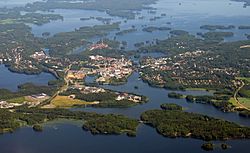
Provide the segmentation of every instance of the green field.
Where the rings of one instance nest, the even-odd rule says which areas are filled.
[[[247,81],[249,84],[250,82],[250,77],[237,77],[236,79]]]
[[[69,98],[68,96],[56,96],[51,102],[55,107],[60,108],[68,108],[72,107],[76,105],[86,105],[95,104],[93,101],[93,103],[80,100],[76,99]]]
[[[207,89],[203,88],[186,88],[186,90],[195,91],[207,91]]]
[[[238,98],[241,104],[247,107],[248,108],[250,108],[250,98]]]
[[[233,97],[231,99],[230,97],[229,103],[233,104],[232,105],[237,107],[238,105],[238,104]]]
[[[26,97],[19,97],[15,98],[7,100],[7,102],[12,103],[23,103],[24,101],[28,101],[24,98]]]
[[[17,21],[14,19],[7,19],[3,20],[0,20],[0,24],[13,24]]]

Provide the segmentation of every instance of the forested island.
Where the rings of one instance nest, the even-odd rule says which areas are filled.
[[[0,133],[10,132],[14,132],[14,130],[23,126],[33,126],[33,129],[37,131],[42,131],[41,124],[58,119],[81,120],[83,123],[83,128],[86,130],[90,130],[94,134],[121,134],[126,133],[129,135],[134,136],[136,133],[136,128],[139,124],[136,120],[127,118],[127,117],[119,115],[102,115],[94,113],[78,112],[74,112],[69,110],[63,109],[34,109],[22,107],[16,109],[11,112],[5,109],[0,109]]]
[[[246,138],[250,138],[250,128],[240,126],[234,123],[212,118],[207,116],[191,113],[183,112],[181,107],[175,104],[163,104],[161,107],[165,110],[150,110],[145,112],[141,115],[141,119],[143,123],[148,124],[156,128],[159,133],[165,136],[170,137],[189,137],[206,140],[206,141],[213,140],[241,139]],[[61,119],[79,120],[83,122],[83,129],[91,131],[92,134],[121,134],[126,133],[130,136],[135,136],[137,127],[140,123],[134,119],[130,119],[124,116],[120,115],[114,115],[110,114],[104,115],[93,113],[86,112],[72,111],[65,109],[43,109],[20,107],[12,110],[12,112],[5,109],[0,109],[1,125],[1,133],[8,132],[12,132],[18,128],[27,125],[32,126],[35,131],[42,131],[42,126],[40,125],[46,122]]]
[[[152,26],[144,28],[143,27],[142,31],[150,32],[159,31],[164,31],[171,30],[171,28],[167,27],[155,27]]]
[[[248,0],[234,0],[232,1],[244,2],[245,3],[243,7],[246,7],[250,5],[250,1]]]
[[[222,25],[204,25],[200,26],[201,29],[212,30],[228,30],[233,29],[236,27],[234,25],[230,25],[226,26]]]
[[[240,139],[250,138],[250,128],[246,127],[243,127],[231,122],[220,120],[206,116],[192,113],[184,112],[179,109],[180,106],[177,106],[173,104],[164,104],[162,107],[164,108],[169,107],[168,109],[160,110],[150,110],[145,112],[141,115],[141,119],[144,123],[156,128],[159,133],[164,136],[173,138],[180,137],[190,137],[198,139],[207,140],[205,141],[217,140]]]
[[[128,29],[124,30],[121,31],[116,33],[116,35],[124,35],[130,33],[138,31],[137,30],[133,28],[132,29]]]
[[[212,105],[224,112],[235,112],[246,118],[250,118],[250,66],[249,62],[250,56],[249,51],[250,40],[227,42],[226,39],[237,35],[236,30],[244,30],[249,29],[248,25],[235,26],[230,24],[224,25],[202,25],[198,27],[199,33],[191,34],[187,31],[175,27],[174,16],[160,24],[155,22],[162,19],[170,14],[155,11],[151,6],[157,0],[127,0],[121,1],[113,0],[78,1],[66,0],[47,0],[28,4],[24,7],[6,8],[0,8],[0,63],[5,65],[11,72],[29,75],[36,75],[44,72],[54,74],[55,80],[49,80],[48,85],[37,85],[30,83],[20,84],[16,92],[5,89],[0,89],[0,133],[13,132],[19,128],[27,126],[37,132],[42,132],[46,123],[62,119],[79,121],[83,130],[89,131],[93,134],[115,135],[126,134],[130,136],[136,136],[138,126],[144,124],[157,128],[157,132],[164,136],[174,138],[179,137],[200,139],[207,141],[216,140],[223,141],[231,139],[250,139],[250,128],[234,123],[200,114],[184,112],[187,109],[172,103],[161,104],[161,110],[149,110],[149,106],[146,102],[152,102],[155,95],[147,97],[148,92],[142,92],[144,87],[136,82],[141,80],[151,86],[175,91],[165,92],[169,98],[184,99],[190,103],[198,103]],[[112,16],[94,17],[79,17],[77,21],[84,25],[87,20],[93,20],[101,25],[81,26],[65,32],[59,32],[55,34],[44,31],[40,37],[35,36],[30,25],[40,26],[52,21],[63,20],[62,16],[51,12],[57,9],[63,9],[96,10]],[[122,38],[128,35],[133,42],[137,37],[132,39],[130,33],[152,35],[164,33],[163,40],[156,38],[141,40],[132,43]],[[120,110],[127,110],[125,114],[134,108],[138,111],[147,111],[143,113],[139,112],[133,113],[142,116],[131,118],[123,115],[111,114]],[[198,90],[207,91],[207,95],[200,95],[184,94],[190,90]],[[213,150],[216,146],[211,142],[206,142],[201,148],[205,150]],[[132,84],[132,88],[127,88],[126,84],[135,73],[139,75]],[[141,21],[145,19],[152,25],[142,25],[132,22],[136,17]],[[105,115],[86,111],[90,110],[99,111],[102,107]],[[148,19],[140,11],[144,10],[151,15]],[[220,148],[225,149],[230,147],[222,142]],[[244,39],[250,38],[248,33],[244,31]],[[162,56],[151,56],[147,53],[162,54]],[[120,90],[114,90],[117,85],[123,85]],[[89,77],[93,78],[92,82],[86,82]],[[129,26],[124,26],[124,23],[129,23]]]
[[[79,1],[80,2],[71,3],[71,0],[57,1],[53,0],[49,0],[45,2],[36,2],[32,4],[28,4],[24,7],[26,8],[21,8],[22,10],[31,12],[39,10],[46,11],[48,11],[54,9],[81,9],[94,10],[105,11],[109,14],[113,16],[117,16],[129,19],[134,19],[135,15],[134,11],[143,10],[141,9],[150,8],[145,6],[156,2],[156,0],[133,0],[121,1],[123,2],[116,0],[100,0],[90,1],[82,5],[83,3]]]

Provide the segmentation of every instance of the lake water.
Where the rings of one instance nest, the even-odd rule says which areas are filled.
[[[25,4],[34,2],[39,1],[43,1],[41,0],[0,0],[0,8],[7,7],[5,8],[10,8],[24,6]]]
[[[48,73],[42,73],[38,75],[28,75],[24,74],[14,73],[8,70],[8,68],[3,65],[0,65],[0,88],[3,88],[8,89],[12,91],[17,91],[18,87],[18,85],[30,82],[35,84],[38,85],[48,85],[48,81],[56,79],[52,74]]]
[[[128,79],[128,83],[127,83],[123,85],[116,86],[104,85],[103,87],[107,89],[111,89],[117,91],[134,93],[147,96],[149,99],[148,103],[140,105],[135,106],[130,108],[90,108],[92,107],[75,109],[73,110],[80,110],[107,114],[109,113],[122,114],[130,117],[139,119],[141,113],[147,110],[152,109],[159,109],[161,104],[166,103],[175,103],[184,107],[189,112],[194,112],[211,116],[222,119],[224,119],[235,122],[242,125],[250,126],[250,122],[249,119],[238,116],[238,114],[234,113],[225,113],[221,111],[210,105],[202,104],[189,103],[184,99],[174,99],[168,98],[168,93],[173,91],[167,90],[166,89],[150,87],[147,83],[145,83],[141,80],[139,80],[139,75],[138,73],[134,73]],[[212,94],[206,91],[184,91],[186,92],[178,91],[174,91],[177,92],[182,94],[191,95],[209,95]],[[133,88],[137,85],[138,89]],[[94,80],[90,79],[88,79],[92,81]]]
[[[83,131],[79,125],[66,124],[58,123],[57,125],[51,126],[46,127],[43,133],[33,132],[31,128],[23,128],[17,131],[13,134],[3,134],[0,138],[1,153],[129,153],[184,153],[188,152],[197,153],[205,153],[206,151],[201,150],[200,147],[203,142],[199,140],[178,138],[179,139],[172,139],[163,137],[156,133],[156,132],[153,128],[143,125],[138,128],[137,137],[133,138],[128,137],[124,135],[118,136],[108,136],[100,135],[92,136],[89,132]],[[225,153],[235,153],[240,151],[242,153],[248,153],[248,149],[249,141],[244,140],[240,141],[228,141],[226,142],[234,147],[222,152]],[[223,150],[217,149],[212,153],[221,153]]]
[[[157,8],[156,14],[151,14],[146,10],[140,11],[135,20],[129,20],[126,22],[122,18],[110,16],[104,12],[84,10],[55,10],[55,14],[60,14],[65,17],[63,21],[55,21],[41,26],[31,25],[32,31],[35,35],[40,37],[43,32],[50,32],[53,34],[70,31],[83,26],[89,26],[103,23],[94,19],[81,22],[80,18],[89,16],[98,17],[112,18],[112,22],[122,21],[121,30],[130,28],[134,25],[138,32],[135,32],[116,37],[117,40],[129,42],[126,49],[135,49],[134,44],[138,42],[147,41],[155,41],[155,39],[164,39],[169,37],[169,32],[165,31],[148,33],[142,31],[143,25],[154,26],[165,26],[188,31],[193,34],[200,32],[207,32],[198,28],[202,25],[208,24],[233,25],[237,26],[242,25],[250,25],[250,7],[244,8],[242,3],[225,0],[215,1],[217,0],[182,0],[178,1],[172,0],[160,0],[151,7]],[[65,123],[60,123],[56,122],[46,126],[44,132],[40,133],[33,132],[32,128],[26,127],[18,130],[12,134],[5,134],[0,136],[0,152],[3,153],[91,153],[125,153],[129,152],[134,153],[154,153],[158,152],[181,153],[186,152],[199,153],[206,152],[199,148],[204,141],[192,139],[172,139],[163,137],[156,132],[153,128],[143,125],[141,125],[138,129],[136,138],[130,138],[124,135],[118,136],[106,136],[102,135],[94,136],[89,133],[81,129],[81,124]],[[234,122],[246,126],[250,126],[250,120],[245,118],[240,117],[235,113],[225,113],[209,105],[188,103],[183,99],[170,99],[167,95],[171,91],[159,88],[154,88],[140,80],[138,73],[135,73],[128,79],[128,83],[118,86],[103,86],[104,88],[121,91],[131,92],[149,97],[148,103],[129,108],[93,108],[73,109],[75,110],[92,111],[105,114],[108,113],[122,114],[130,117],[139,119],[140,114],[145,111],[151,109],[159,109],[162,103],[176,103],[186,108],[186,111],[199,113]],[[0,87],[15,90],[18,84],[32,81],[35,83],[47,84],[48,80],[55,79],[52,75],[45,73],[38,75],[26,75],[9,72],[6,67],[0,66]],[[223,152],[228,153],[233,153],[237,152],[248,153],[250,140],[235,140],[226,142],[234,147]],[[226,39],[226,41],[242,40],[246,39],[245,34],[250,34],[250,30],[239,30],[236,28],[228,31],[233,31],[236,36]],[[197,95],[212,94],[205,91],[189,91],[180,93]],[[0,6],[22,3],[18,0],[13,0],[11,4],[7,1],[0,1]],[[163,12],[167,15],[156,21],[150,21],[151,18],[161,15]],[[113,39],[117,31],[113,31],[106,37]],[[218,153],[222,151],[219,148],[211,152]],[[150,55],[158,57],[159,53]],[[97,41],[101,38],[96,38],[92,41]],[[88,81],[93,81],[93,78],[88,78]],[[138,18],[145,15],[145,19]],[[133,87],[138,85],[138,90]]]
[[[98,17],[111,18],[112,22],[121,22],[120,26],[121,30],[130,29],[133,25],[138,31],[118,36],[114,35],[119,31],[116,30],[110,33],[106,38],[113,39],[115,36],[117,41],[125,41],[128,43],[125,50],[132,50],[137,48],[133,46],[135,43],[148,41],[153,42],[157,39],[165,39],[170,36],[169,31],[155,31],[151,33],[142,31],[143,27],[141,26],[158,26],[156,27],[164,26],[172,28],[173,30],[178,29],[185,30],[195,35],[198,32],[208,32],[199,28],[202,25],[208,24],[217,25],[215,24],[224,25],[235,25],[236,27],[240,25],[250,25],[250,7],[243,8],[243,3],[226,0],[222,0],[218,1],[214,0],[183,0],[179,1],[171,0],[160,0],[155,4],[151,6],[157,9],[155,14],[149,13],[149,10],[144,10],[137,13],[136,19],[128,20],[117,17],[112,17],[104,12],[88,10],[70,10],[56,9],[53,13],[62,15],[65,20],[52,21],[52,22],[41,26],[31,25],[33,33],[37,36],[41,37],[43,32],[50,32],[52,35],[61,32],[70,31],[83,26],[100,25],[104,23],[95,19],[81,21],[80,18],[92,17]],[[243,40],[247,39],[245,35],[250,33],[250,30],[240,30],[236,29],[224,30],[225,31],[233,31],[235,36],[224,39],[227,41]],[[161,18],[154,21],[150,21],[150,18],[159,17]],[[103,38],[96,38],[91,41],[96,42]],[[161,16],[161,14],[166,14],[166,16]],[[144,17],[143,19],[139,19],[140,17]],[[50,13],[52,12],[42,12],[45,13]]]
[[[176,139],[166,138],[158,134],[155,129],[145,125],[139,125],[136,138],[132,138],[122,135],[117,136],[93,135],[89,132],[82,130],[81,126],[83,122],[63,121],[54,121],[46,124],[44,131],[41,133],[34,132],[31,127],[26,127],[19,129],[12,134],[5,134],[0,136],[0,147],[1,153],[69,153],[67,152],[76,153],[101,153],[105,152],[114,153],[136,153],[140,152],[145,153],[166,152],[173,153],[182,153],[190,150],[193,153],[201,153],[206,151],[201,150],[200,147],[204,142],[200,140],[180,138]],[[132,108],[120,109],[115,108],[111,109],[100,109],[86,108],[85,111],[94,111],[100,113],[114,113],[127,115],[134,118],[138,118],[141,112],[150,109],[159,108],[160,104],[168,102],[177,103],[187,108],[187,111],[193,112],[197,112],[210,115],[218,118],[227,119],[241,124],[250,126],[249,120],[240,117],[233,113],[224,113],[208,105],[187,103],[183,100],[169,99],[166,94],[171,91],[158,88],[152,88],[138,79],[138,74],[134,73],[129,79],[129,83],[121,86],[105,86],[106,88],[132,92],[148,95],[150,99],[147,104],[137,106]],[[241,149],[241,153],[248,153],[248,146],[250,142],[249,140],[231,140],[226,142],[226,143],[234,147],[222,152],[229,153],[233,153]],[[197,95],[208,94],[206,91],[189,91],[184,94],[193,94]],[[213,153],[220,153],[221,151],[218,147]],[[134,89],[134,85],[136,85],[140,88],[138,90]],[[214,142],[218,144],[223,142]]]

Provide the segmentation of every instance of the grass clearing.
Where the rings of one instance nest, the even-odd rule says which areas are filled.
[[[248,108],[250,108],[250,98],[241,98],[239,97],[238,99],[241,104]],[[239,105],[235,100],[233,97],[231,99],[230,97],[229,104],[230,102],[233,106],[238,107],[242,107],[240,106]]]
[[[12,103],[24,103],[22,102],[27,101],[25,97],[18,97],[16,98],[15,98],[7,100],[7,102]]]
[[[51,105],[52,104],[56,107],[62,108],[66,108],[73,107],[75,105],[84,105],[95,104],[94,102],[92,103],[93,102],[88,102],[76,99],[69,98],[68,96],[57,96],[51,101]]]
[[[238,98],[241,104],[248,108],[250,108],[250,98]]]
[[[229,101],[229,103],[230,103],[234,106],[238,107],[239,105],[238,104],[232,96]]]
[[[186,90],[197,91],[207,91],[207,89],[203,88],[186,88]]]
[[[250,77],[238,77],[235,79],[243,80],[244,81],[248,81],[246,82],[250,83]]]
[[[34,102],[34,99],[29,98],[28,96],[23,96],[25,97],[20,97],[14,98],[7,100],[7,102],[12,103],[19,103],[20,104],[24,102]]]
[[[17,21],[14,19],[7,19],[3,20],[0,20],[0,24],[13,24]]]

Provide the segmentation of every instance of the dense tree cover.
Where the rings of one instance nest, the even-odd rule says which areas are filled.
[[[186,51],[189,50],[195,50],[202,49],[206,49],[206,50],[215,45],[214,43],[208,42],[204,42],[204,40],[196,38],[195,36],[191,35],[184,34],[184,35],[173,36],[167,39],[163,40],[157,40],[155,45],[143,47],[140,48],[139,51],[148,52],[158,52],[175,54],[175,55]],[[179,47],[182,46],[183,48]],[[185,31],[184,33],[186,33]]]
[[[136,129],[139,123],[135,120],[126,118],[126,117],[119,115],[114,115],[110,114],[112,115],[101,116],[90,119],[84,122],[83,127],[84,129],[89,130],[90,130],[92,134],[117,134],[126,133],[131,136],[135,136],[136,134]]]
[[[8,52],[11,56],[11,49],[13,49],[17,47],[18,46],[22,46],[24,49],[25,47],[24,54],[21,55],[23,56],[28,56],[32,53],[38,49],[42,48],[43,44],[41,39],[39,38],[34,37],[32,33],[31,34],[31,29],[29,26],[22,23],[16,24],[0,24],[0,33],[1,37],[0,42],[0,52],[3,53]]]
[[[239,29],[250,29],[250,26],[244,25],[242,25],[237,28]]]
[[[236,27],[233,25],[227,25],[229,26],[221,25],[203,25],[199,27],[201,28],[199,29],[213,30],[228,30],[233,29]]]
[[[131,107],[136,105],[141,104],[144,102],[147,102],[145,101],[144,101],[140,103],[138,103],[132,102],[126,99],[118,101],[115,100],[112,100],[104,101],[100,103],[97,105],[92,105],[92,107],[107,108],[124,108]]]
[[[174,30],[170,31],[170,34],[178,36],[187,35],[189,34],[189,32],[182,30]]]
[[[241,97],[250,98],[250,85],[245,85],[239,92],[239,94]]]
[[[172,92],[167,95],[171,98],[179,99],[181,98],[185,98],[187,102],[192,102],[196,103],[209,104],[213,105],[215,107],[224,111],[235,111],[235,106],[230,102],[230,98],[233,96],[233,92],[230,91],[225,89],[224,90],[220,90],[220,89],[218,90],[213,92],[213,95],[202,95],[198,96],[190,95],[185,95],[173,92]],[[245,110],[247,111],[238,110],[240,111],[239,114],[241,116],[247,117],[250,116],[249,114],[248,116],[249,111]]]
[[[26,96],[34,94],[39,94],[44,93],[48,95],[53,95],[57,88],[56,86],[38,86],[31,83],[26,83],[18,86],[18,91],[16,92],[12,92],[6,89],[0,89],[0,99],[2,100],[6,100],[19,97]]]
[[[168,97],[171,98],[180,99],[184,97],[184,95],[174,92],[170,92],[169,94],[168,92]]]
[[[113,85],[121,85],[127,83],[128,82],[127,78],[130,76],[125,76],[127,77],[119,78],[114,78],[114,77],[109,79],[108,83],[109,82],[108,84]],[[99,84],[101,84],[100,82]]]
[[[225,150],[231,147],[231,146],[225,143],[217,144],[213,144],[212,142],[208,142],[203,144],[202,143],[201,148],[206,151],[210,151],[214,150],[217,146],[221,148],[223,150]]]
[[[16,97],[21,96],[21,94],[12,92],[7,89],[0,89],[0,99],[3,100],[11,99]]]
[[[206,143],[202,144],[201,148],[204,150],[209,151],[210,151],[214,150],[214,146],[215,147],[213,143],[207,142],[209,143]]]
[[[250,111],[246,110],[243,110],[239,112],[239,115],[243,117],[247,117],[250,118]]]
[[[231,146],[225,143],[222,143],[221,145],[221,149],[225,150],[231,147]]]
[[[171,28],[167,27],[160,27],[148,26],[150,27],[146,27],[141,30],[147,32],[161,31],[171,30]]]
[[[130,28],[132,29],[128,29],[117,32],[116,35],[124,35],[130,33],[138,31],[136,30],[138,29]]]
[[[242,127],[234,123],[210,117],[203,115],[185,112],[181,111],[159,110],[150,110],[145,112],[141,116],[141,120],[145,123],[150,125],[156,128],[158,132],[164,136],[171,137],[190,137],[209,141],[210,140],[216,140],[235,139],[239,139],[250,138],[250,128],[246,127]]]
[[[55,92],[56,88],[53,86],[38,86],[31,83],[26,83],[18,86],[18,91],[23,94],[26,95],[34,94],[45,93],[49,95],[51,95]]]
[[[43,72],[43,70],[46,71],[40,66],[42,65],[36,64],[35,64],[38,69],[23,69],[19,67],[15,67],[17,66],[15,64],[11,64],[9,65],[5,65],[8,66],[8,70],[14,73],[17,73],[31,75],[35,75],[39,74]]]
[[[176,110],[176,111],[184,109],[182,107],[176,104],[172,103],[164,103],[166,104],[162,104],[161,107],[163,110]]]
[[[16,120],[16,115],[13,113],[9,112],[9,110],[1,109],[0,110],[0,133],[9,132],[11,132],[15,129],[19,127],[20,127],[20,123]]]
[[[5,9],[4,12],[6,13],[1,13],[0,11],[0,24],[6,24],[23,23],[29,23],[37,25],[42,25],[50,22],[50,21],[62,19],[61,20],[64,18],[62,16],[55,14],[49,14],[31,13],[26,13],[22,15],[20,11],[15,9]]]
[[[38,124],[36,124],[33,126],[33,130],[37,132],[42,132],[43,130],[43,129],[42,125]]]
[[[209,32],[202,34],[203,33],[198,33],[198,35],[202,36],[206,41],[219,42],[223,41],[225,37],[231,37],[235,34],[232,32]]]
[[[143,97],[142,98],[141,102],[137,103],[134,102],[126,99],[121,100],[117,101],[116,99],[118,95],[118,93],[114,91],[108,90],[105,91],[107,92],[93,93],[82,93],[77,89],[68,89],[68,90],[60,94],[61,95],[66,96],[73,95],[77,96],[74,98],[89,102],[99,102],[99,104],[97,105],[93,105],[93,107],[128,107],[143,103],[147,102],[148,101],[147,97],[139,95],[139,96]]]
[[[94,93],[90,93],[86,94],[82,93],[77,89],[68,89],[68,90],[62,93],[61,94],[61,95],[68,96],[74,94],[75,94],[77,99],[79,99],[89,102],[98,101],[102,102],[100,101],[114,100],[116,97],[116,93],[114,92],[108,92]]]
[[[224,111],[231,111],[235,108],[234,107],[229,101],[229,100],[231,96],[229,95],[217,95],[209,96],[203,95],[205,96],[199,96],[187,95],[186,98],[187,102],[193,102],[197,103],[210,104]]]
[[[138,125],[138,121],[134,119],[130,119],[124,116],[120,115],[116,115],[110,114],[104,115],[88,112],[75,111],[71,111],[66,109],[47,109],[27,108],[23,107],[18,109],[13,113],[6,110],[0,109],[0,116],[2,124],[0,129],[8,128],[12,128],[14,129],[18,127],[20,121],[26,123],[35,127],[40,130],[41,128],[39,124],[49,121],[57,119],[68,119],[83,120],[83,126],[85,130],[90,130],[94,134],[121,134],[126,133],[129,135],[136,135],[136,129]],[[19,121],[16,123],[17,120],[21,120]]]

